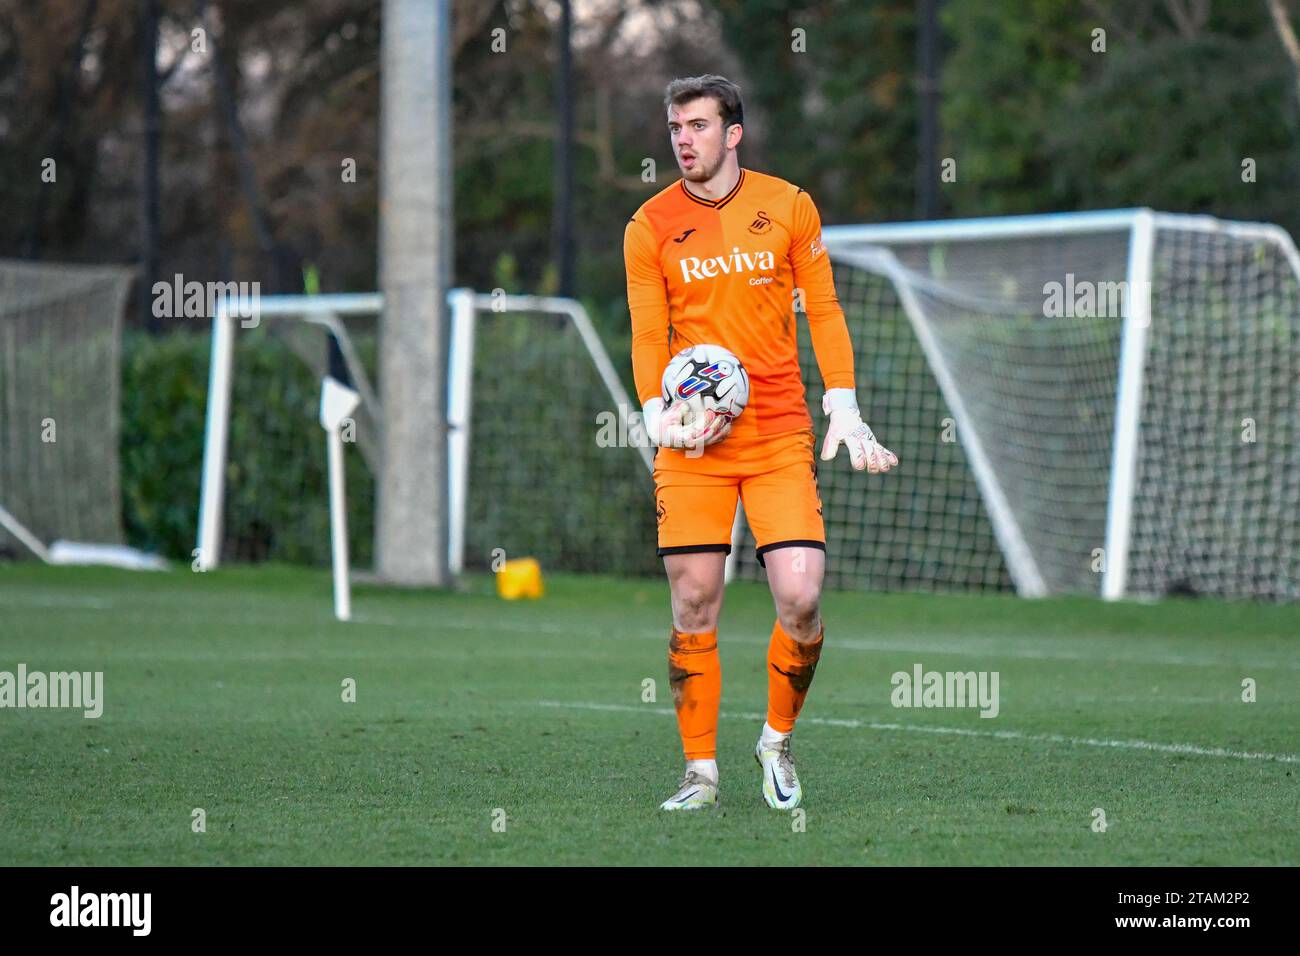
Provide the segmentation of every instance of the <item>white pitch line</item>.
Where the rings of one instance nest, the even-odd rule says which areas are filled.
[[[805,716],[800,718],[801,722],[826,726],[887,731],[908,731],[933,734],[1089,746],[1116,749],[1146,750],[1163,753],[1269,761],[1283,763],[1300,763],[1300,755],[1239,751],[1186,744],[1171,744],[1137,740],[1120,740],[1073,737],[1056,734],[1028,734],[1017,731],[983,731],[966,729]],[[675,716],[674,710],[626,705],[541,700],[536,702],[539,706],[592,710],[650,713],[662,716]],[[721,712],[721,718],[755,721],[766,720],[766,714]]]

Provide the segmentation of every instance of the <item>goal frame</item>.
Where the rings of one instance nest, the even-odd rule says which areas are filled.
[[[993,466],[983,448],[955,382],[929,332],[921,307],[905,278],[903,267],[887,245],[908,242],[954,242],[1102,232],[1129,232],[1129,250],[1115,403],[1104,549],[1105,562],[1100,596],[1109,601],[1126,598],[1145,364],[1152,318],[1150,288],[1157,230],[1183,230],[1215,233],[1275,243],[1300,278],[1300,254],[1288,232],[1276,224],[1226,221],[1207,215],[1160,213],[1146,207],[1126,209],[900,223],[825,226],[822,235],[832,260],[869,270],[890,279],[957,426],[958,434],[1018,594],[1028,597],[1043,596],[1048,592]]]
[[[334,336],[362,401],[382,427],[382,410],[340,317],[351,315],[382,315],[384,301],[381,292],[319,295],[284,295],[261,297],[256,303],[235,298],[218,301],[213,320],[196,554],[196,567],[204,572],[220,565],[234,349],[236,324],[255,314],[257,323],[290,317],[322,327]],[[478,312],[500,311],[563,316],[572,323],[622,420],[621,434],[637,434],[629,415],[640,411],[634,407],[584,306],[576,300],[561,297],[486,294],[459,287],[447,292],[451,328],[447,380],[449,497],[448,560],[452,574],[463,572],[468,491],[474,343]],[[641,443],[636,447],[647,470],[653,471],[653,453]]]

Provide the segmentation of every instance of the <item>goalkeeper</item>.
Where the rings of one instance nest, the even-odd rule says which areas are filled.
[[[825,389],[823,411],[830,418],[820,458],[830,461],[843,443],[854,468],[880,474],[898,463],[861,419],[855,396],[853,353],[822,239],[819,215],[809,194],[784,180],[740,168],[736,151],[744,131],[740,89],[721,76],[676,79],[667,88],[665,101],[670,139],[682,177],[642,205],[625,229],[624,250],[635,382],[649,439],[658,446],[654,471],[658,541],[670,585],[672,618],[668,671],[686,762],[685,779],[662,809],[697,809],[717,803],[716,733],[721,691],[717,628],[737,497],[742,501],[777,609],[768,649],[768,715],[755,748],[766,803],[777,809],[793,809],[803,798],[789,742],[815,672],[825,635],[818,607],[825,563],[825,541],[814,454],[815,438],[798,363],[795,311],[804,311]],[[660,397],[661,375],[675,352],[699,344],[718,344],[732,351],[749,370],[750,404],[734,422],[709,414],[683,425],[684,402],[665,409]]]

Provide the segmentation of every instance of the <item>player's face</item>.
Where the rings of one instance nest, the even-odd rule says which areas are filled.
[[[672,147],[684,179],[697,182],[705,182],[712,179],[719,173],[726,158],[728,137],[724,130],[718,104],[712,97],[702,97],[678,106],[670,106],[668,123]]]

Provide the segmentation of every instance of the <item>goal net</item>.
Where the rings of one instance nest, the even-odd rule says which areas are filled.
[[[545,568],[624,574],[648,574],[659,570],[649,450],[630,427],[629,412],[638,413],[584,309],[576,301],[560,298],[461,294],[456,311],[474,314],[460,326],[474,329],[472,350],[453,340],[452,390],[462,381],[469,436],[464,555],[466,567],[488,570],[498,558],[535,556]],[[456,369],[456,355],[472,354],[472,373]]]
[[[1300,595],[1300,398],[1300,259],[1289,236],[1278,227],[1133,211],[825,229],[855,349],[864,416],[903,464],[887,476],[872,477],[825,465],[818,471],[828,535],[828,584],[834,588],[1014,589],[1028,595],[1075,593],[1146,597],[1180,592],[1291,601]],[[806,340],[801,351],[810,404],[820,422],[820,378]],[[741,556],[741,574],[756,575],[750,538]]]
[[[38,556],[50,561],[48,547],[58,540],[121,546],[124,538],[119,471],[120,406],[119,393],[123,312],[133,273],[126,268],[0,261],[0,553],[15,557]]]
[[[348,452],[344,456],[349,554],[354,564],[368,567],[372,559],[381,420],[376,395],[379,295],[261,296],[253,310],[235,302],[219,302],[213,325],[197,556],[202,567],[213,568],[220,562],[280,562],[323,565],[330,563],[331,548],[326,445],[319,418],[322,383],[327,374],[356,390],[362,399],[341,432]]]
[[[491,571],[503,560],[530,555],[547,568],[629,574],[653,572],[657,567],[648,449],[636,447],[627,420],[631,400],[582,306],[569,299],[479,294],[457,289],[450,294],[452,328],[448,382],[449,442],[449,564],[452,569]],[[263,296],[256,324],[223,311],[215,318],[198,549],[201,565],[212,569],[221,561],[279,560],[324,565],[331,561],[325,444],[318,418],[321,379],[330,365],[331,340],[336,342],[333,377],[350,381],[362,397],[353,421],[343,430],[349,554],[355,568],[372,565],[382,409],[378,407],[376,369],[381,295]]]
[[[852,472],[842,459],[817,469],[827,535],[827,586],[842,589],[1012,591],[1029,596],[1070,593],[1142,598],[1183,593],[1286,601],[1300,597],[1300,305],[1300,255],[1279,227],[1135,210],[825,229],[856,354],[859,399],[868,422],[902,461],[888,476]],[[581,306],[570,300],[455,292],[449,378],[451,568],[492,570],[498,560],[532,555],[552,569],[659,574],[647,452],[626,424],[633,405]],[[227,319],[228,348],[214,348],[213,382],[222,379],[217,354],[230,355],[225,400],[211,392],[199,550],[213,567],[218,557],[329,562],[325,454],[316,408],[334,317],[352,343],[345,351],[368,376],[348,460],[347,492],[352,555],[365,566],[373,550],[375,454],[382,415],[372,399],[379,296],[263,299],[263,328],[249,332]],[[819,438],[824,434],[820,374],[802,322],[800,361]],[[733,568],[740,577],[760,578],[752,536],[741,527]]]

